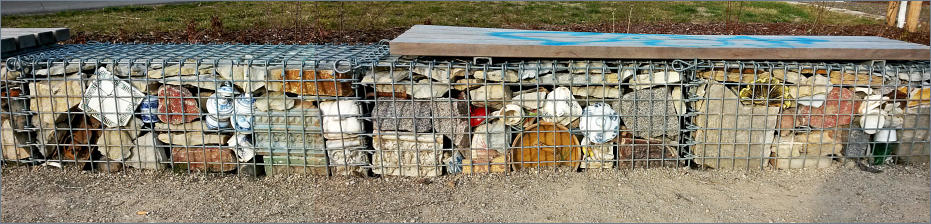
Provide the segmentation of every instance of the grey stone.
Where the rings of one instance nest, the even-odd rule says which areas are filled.
[[[763,158],[770,156],[774,138],[776,124],[780,107],[753,106],[741,104],[737,95],[722,84],[712,82],[698,87],[698,95],[708,100],[697,101],[694,108],[700,113],[692,122],[700,128],[692,134],[694,138],[698,143],[692,147],[692,153],[695,157],[694,162],[716,169],[721,168],[734,169],[749,168],[758,168],[766,165],[768,160]]]
[[[163,78],[156,79],[160,82],[164,84],[175,85],[188,85],[204,89],[215,90],[223,84],[223,80],[218,80],[220,77],[214,74],[203,74],[205,75],[189,76],[179,76]]]
[[[280,72],[280,66],[266,67],[255,66],[237,65],[232,66],[230,65],[222,65],[215,69],[220,78],[227,80],[231,80],[233,84],[247,92],[253,92],[265,86],[269,71],[273,70]]]
[[[426,76],[441,83],[447,84],[452,82],[458,77],[466,76],[466,72],[464,68],[455,68],[449,69],[444,65],[436,65],[431,69],[427,68],[430,66],[424,64],[420,64],[415,67],[413,71],[418,74]]]
[[[131,167],[146,169],[162,169],[167,168],[168,164],[165,163],[171,161],[167,156],[165,148],[158,146],[164,144],[155,139],[154,132],[150,132],[134,140],[135,145],[132,149],[131,156],[125,160],[125,164]]]
[[[244,176],[249,176],[256,177],[257,175],[257,168],[255,165],[249,164],[240,164],[238,167],[238,174]]]
[[[468,121],[468,111],[469,105],[465,101],[447,98],[437,98],[430,101],[418,101],[412,102],[408,100],[388,98],[380,98],[377,102],[373,112],[374,124],[375,128],[382,131],[405,131],[423,133],[429,132],[432,130],[449,138],[457,148],[468,148],[470,144],[468,134],[470,127]]]
[[[180,133],[164,133],[158,135],[158,140],[165,143],[173,145],[186,146],[209,145],[225,145],[230,136],[225,134],[207,134],[203,132],[182,132]]]
[[[393,98],[380,98],[376,101],[372,114],[375,129],[383,131],[403,131],[423,133],[424,132],[430,132],[433,127],[431,113],[432,108],[427,101],[415,101]]]
[[[509,82],[518,82],[520,79],[517,71],[513,70],[490,70],[488,71],[480,70],[473,71],[472,76],[478,79],[483,79],[492,82],[502,82],[500,81]]]
[[[93,70],[96,66],[93,64],[85,64],[82,66],[78,63],[70,63],[66,66],[62,64],[54,64],[49,68],[36,70],[35,75],[40,76],[56,76],[60,75],[71,74],[79,72],[83,70]]]
[[[492,108],[495,110],[500,109],[503,105],[508,103],[512,98],[512,93],[511,89],[506,86],[502,85],[493,85],[489,84],[470,91],[469,94],[470,99],[474,105],[482,107],[487,107]]]
[[[140,76],[144,75],[147,68],[144,63],[135,63],[131,65],[125,63],[112,66],[112,70],[114,74],[121,77]]]
[[[869,156],[868,154],[871,140],[871,136],[863,131],[861,127],[855,122],[851,124],[851,129],[848,133],[846,145],[844,147],[844,154],[848,156]]]
[[[544,88],[536,88],[538,89],[533,89],[521,91],[514,93],[515,96],[511,99],[511,104],[515,104],[520,106],[528,110],[536,110],[541,108],[543,104],[546,100],[546,96],[549,92]]]
[[[438,98],[433,102],[432,109],[433,107],[432,116],[435,118],[433,122],[433,127],[436,132],[442,134],[453,141],[452,143],[458,148],[468,148],[470,144],[469,131],[470,127],[468,119],[469,115],[469,103],[462,101],[450,101],[456,99],[442,98]]]
[[[902,157],[896,157],[905,162],[916,163],[925,163],[929,162],[929,153],[931,153],[931,146],[929,146],[928,140],[931,139],[931,127],[928,126],[931,124],[931,107],[926,106],[915,107],[907,108],[905,112],[902,116],[904,117],[903,128],[898,130],[896,134],[899,140],[899,144],[895,151],[895,154]]]
[[[585,86],[583,87],[571,87],[570,89],[574,96],[579,97],[583,97],[600,98],[598,99],[607,98],[617,98],[621,96],[621,89],[617,86]]]
[[[639,90],[624,95],[621,99],[618,107],[620,114],[625,126],[630,129],[635,136],[647,138],[657,137],[662,135],[673,136],[678,136],[680,127],[679,120],[673,100],[670,95],[668,88],[652,88],[654,89]]]
[[[667,85],[672,83],[676,83],[681,81],[681,76],[678,72],[670,71],[668,72],[658,72],[650,74],[640,74],[635,76],[629,80],[630,88],[635,89],[642,89],[649,88],[655,86]]]
[[[207,64],[202,64],[198,66],[196,63],[191,63],[189,62],[182,66],[178,64],[170,65],[166,67],[162,68],[157,68],[149,70],[147,74],[149,78],[157,79],[165,77],[179,76],[191,76],[196,75],[211,74],[214,66]]]
[[[279,111],[283,111],[291,109],[295,104],[296,99],[289,98],[282,92],[269,92],[267,95],[263,96],[256,97],[254,104],[256,110],[261,111],[267,111],[272,110]]]
[[[414,83],[410,81],[403,81],[391,84],[376,84],[375,87],[376,92],[383,93],[401,93],[412,96],[412,97],[421,99],[442,97],[444,95],[451,89],[451,85],[437,82],[431,82],[430,79],[423,79]]]

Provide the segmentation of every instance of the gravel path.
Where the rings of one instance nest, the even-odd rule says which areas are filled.
[[[892,166],[880,174],[869,174],[853,168],[837,167],[818,170],[771,171],[708,171],[681,169],[659,169],[572,173],[540,172],[519,172],[508,175],[474,176],[447,176],[427,179],[390,177],[386,178],[309,177],[303,176],[255,178],[248,177],[180,174],[133,170],[115,174],[107,174],[42,167],[6,167],[2,169],[1,222],[341,222],[488,222],[511,221],[542,222],[929,222],[929,168],[925,166]]]

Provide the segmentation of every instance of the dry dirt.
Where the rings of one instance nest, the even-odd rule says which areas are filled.
[[[889,167],[882,174],[872,174],[846,167],[837,167],[819,170],[767,171],[741,171],[673,169],[626,170],[601,172],[557,173],[552,171],[512,173],[508,175],[448,176],[427,179],[390,177],[386,178],[310,177],[300,176],[254,178],[250,177],[180,174],[134,170],[113,174],[44,167],[5,167],[2,171],[1,222],[505,222],[509,221],[538,222],[929,222],[929,170],[927,165]]]

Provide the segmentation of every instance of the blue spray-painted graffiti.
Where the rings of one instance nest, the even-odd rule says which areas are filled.
[[[709,36],[687,35],[661,34],[634,34],[612,33],[580,32],[538,31],[517,31],[513,32],[491,32],[487,35],[502,38],[520,40],[540,41],[540,45],[559,46],[567,46],[588,44],[595,43],[629,43],[657,47],[735,47],[739,46],[748,47],[775,48],[793,48],[797,45],[809,45],[821,42],[828,42],[829,40],[800,37],[788,37],[773,39],[766,39],[758,37],[748,36]],[[583,41],[565,41],[566,37],[588,37]],[[538,34],[543,34],[552,35],[549,37],[543,37]]]

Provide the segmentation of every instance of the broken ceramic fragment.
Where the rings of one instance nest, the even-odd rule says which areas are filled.
[[[237,133],[232,137],[225,143],[232,148],[237,157],[239,162],[247,162],[251,160],[255,155],[255,150],[253,145],[251,142],[251,137],[247,134]]]
[[[590,143],[601,144],[612,140],[617,136],[619,129],[620,119],[615,111],[608,105],[604,103],[596,103],[585,108],[582,115],[579,127],[586,137],[585,140],[592,142]]]
[[[338,139],[347,138],[363,132],[362,124],[358,117],[362,115],[361,108],[357,100],[340,100],[338,101],[329,101],[321,102],[319,108],[323,115],[322,123],[323,122],[324,137],[328,139]]]
[[[588,169],[602,169],[613,168],[614,162],[614,151],[615,143],[613,142],[602,143],[600,144],[591,142],[588,137],[584,137],[581,143],[583,152],[583,160],[579,168]]]
[[[556,123],[560,125],[566,126],[568,125],[577,119],[582,115],[582,108],[572,95],[571,91],[565,87],[559,87],[547,94],[546,99],[543,104],[541,111],[541,115],[544,121],[549,122]]]
[[[84,96],[79,106],[85,113],[99,120],[107,127],[115,127],[124,126],[133,116],[133,112],[137,106],[141,103],[145,95],[131,85],[113,75],[105,68],[101,67],[97,71],[96,79],[91,80],[83,95]]]
[[[523,122],[523,109],[519,106],[512,104],[507,104],[500,110],[492,112],[491,116],[494,117],[493,119],[499,118],[503,120],[504,124],[512,126],[522,124]]]
[[[158,90],[158,117],[162,122],[170,124],[180,124],[190,122],[200,117],[201,110],[200,106],[189,90],[181,86],[165,85]]]

